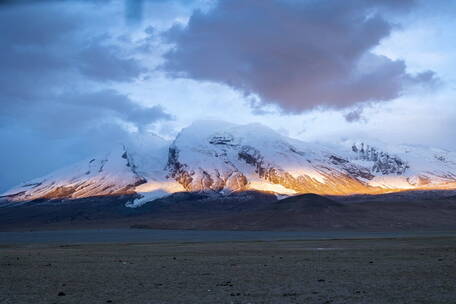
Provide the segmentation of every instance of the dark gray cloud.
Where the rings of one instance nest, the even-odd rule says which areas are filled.
[[[400,60],[394,60],[373,54],[371,50],[397,27],[384,16],[404,13],[413,8],[414,1],[372,0],[362,0],[333,1],[329,0],[287,1],[231,0],[218,2],[217,6],[206,13],[196,11],[191,17],[187,26],[176,26],[163,36],[176,46],[165,55],[166,62],[163,68],[175,77],[187,77],[224,83],[247,93],[256,93],[266,102],[275,102],[288,111],[300,111],[320,106],[336,107],[347,107],[359,102],[390,100],[400,95],[407,86],[433,81],[436,77],[431,70],[416,76],[407,73],[405,63]]]
[[[95,42],[80,52],[79,57],[80,63],[79,67],[81,72],[86,76],[98,81],[130,81],[135,79],[142,73],[147,71],[147,69],[141,66],[137,60],[130,58],[124,58],[120,57],[121,51],[119,47],[109,45],[105,45]]]
[[[40,117],[42,122],[57,125],[60,120],[75,127],[80,127],[84,124],[100,118],[119,118],[135,124],[139,127],[157,120],[171,118],[160,107],[144,108],[113,89],[101,89],[105,83],[133,81],[147,70],[137,60],[127,54],[118,46],[110,44],[110,37],[105,28],[98,29],[89,22],[90,15],[73,13],[70,7],[62,7],[51,5],[25,5],[0,10],[0,31],[7,34],[0,36],[1,51],[0,62],[2,69],[0,76],[1,106],[0,115],[4,115],[4,120],[13,119],[20,122],[21,117],[27,117],[27,124],[33,124],[33,117]],[[41,119],[47,116],[53,119]]]
[[[136,126],[141,132],[156,121],[173,119],[161,106],[143,107],[126,95],[113,89],[117,83],[127,83],[135,81],[145,73],[146,69],[125,49],[115,44],[116,40],[109,31],[113,21],[108,13],[104,15],[105,20],[99,20],[98,9],[109,9],[109,6],[98,7],[90,1],[82,3],[87,6],[81,9],[81,3],[71,2],[60,3],[56,1],[49,4],[35,5],[0,6],[0,137],[3,147],[0,152],[0,192],[16,183],[42,174],[92,154],[108,150],[114,145],[129,140],[129,134],[122,125]]]
[[[364,110],[362,107],[358,107],[353,110],[349,111],[348,113],[344,114],[344,117],[347,122],[354,122],[363,121],[367,121],[365,117],[362,115]]]
[[[171,120],[173,117],[169,114],[165,112],[163,108],[159,105],[151,107],[143,107],[132,101],[128,96],[121,94],[114,90],[110,89],[98,91],[91,93],[83,93],[65,96],[65,106],[71,106],[80,109],[83,115],[85,114],[86,119],[90,120],[94,119],[97,120],[101,117],[112,117],[122,119],[123,121],[135,123],[138,128],[143,128],[149,124],[161,120]],[[70,115],[75,117],[79,120],[85,116],[77,115]]]
[[[21,103],[5,104],[0,110],[0,116],[3,126],[7,127],[12,125],[23,126],[41,133],[41,138],[64,138],[70,141],[84,133],[103,124],[115,124],[119,122],[130,123],[142,131],[150,124],[160,121],[174,119],[160,106],[144,107],[133,101],[127,96],[111,89],[105,89],[92,92],[67,92],[55,95],[49,95],[47,99],[29,103]]]
[[[2,47],[0,59],[0,65],[2,69],[0,76],[0,90],[3,94],[0,98],[0,102],[14,102],[49,96],[53,89],[67,87],[69,83],[75,84],[82,81],[92,80],[96,82],[121,82],[132,81],[141,75],[145,70],[136,59],[123,55],[118,46],[109,43],[109,35],[101,31],[87,32],[89,25],[89,17],[77,13],[63,7],[46,5],[11,6],[0,10],[0,43]]]

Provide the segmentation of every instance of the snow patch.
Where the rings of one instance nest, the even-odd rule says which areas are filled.
[[[293,195],[297,194],[297,192],[291,189],[289,189],[279,184],[273,184],[266,181],[261,180],[257,180],[255,181],[251,181],[248,186],[248,189],[251,190],[259,191],[274,192],[280,195],[284,195],[288,196],[289,195]]]
[[[125,207],[135,208],[139,207],[149,202],[151,202],[157,199],[165,197],[173,193],[185,191],[185,189],[177,182],[173,180],[165,180],[161,181],[153,180],[140,185],[135,188],[135,192],[138,193],[139,197],[130,202],[125,203]]]
[[[156,190],[139,194],[139,198],[137,198],[132,201],[127,202],[124,206],[131,208],[136,208],[142,206],[147,203],[155,200],[161,198],[165,197],[171,194],[171,193],[161,189],[157,190]]]

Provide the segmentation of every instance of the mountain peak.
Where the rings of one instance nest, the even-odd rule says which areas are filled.
[[[358,142],[349,146],[326,146],[316,143],[307,143],[281,135],[268,127],[257,123],[242,125],[213,120],[203,120],[195,122],[182,130],[172,143],[166,141],[152,134],[138,135],[135,141],[118,146],[108,153],[89,159],[18,186],[4,194],[11,200],[21,201],[39,198],[69,198],[136,193],[141,196],[140,203],[177,191],[207,191],[223,193],[250,190],[265,191],[289,195],[306,193],[329,194],[381,193],[409,189],[456,189],[456,154],[448,151],[412,146],[374,145],[364,142]]]

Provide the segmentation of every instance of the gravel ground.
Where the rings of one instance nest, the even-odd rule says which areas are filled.
[[[140,244],[96,244],[74,245],[38,244],[28,245],[0,245],[0,303],[152,303],[334,303],[456,303],[456,237],[420,237],[410,238],[332,240],[249,242],[217,242],[189,243],[175,242]]]

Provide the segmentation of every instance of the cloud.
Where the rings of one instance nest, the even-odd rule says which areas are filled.
[[[360,102],[390,100],[400,96],[407,86],[424,84],[436,80],[432,70],[416,76],[407,72],[405,62],[373,54],[372,50],[397,27],[385,17],[394,14],[402,14],[413,8],[414,1],[400,1],[384,0],[380,1],[350,0],[346,1],[314,0],[303,1],[285,0],[255,1],[231,0],[218,2],[217,6],[207,12],[195,11],[186,26],[175,26],[163,35],[174,47],[165,56],[164,70],[174,77],[183,77],[225,83],[248,94],[258,94],[265,103],[278,103],[285,111],[298,112],[317,107],[345,108]]]
[[[79,67],[81,72],[86,76],[98,81],[131,81],[133,80],[143,73],[147,71],[147,69],[141,65],[138,61],[132,58],[122,58],[120,48],[112,45],[104,45],[98,42],[95,42],[80,52],[79,57],[81,61]]]
[[[172,116],[164,111],[164,110],[161,106],[157,105],[150,107],[144,107],[134,102],[127,96],[112,89],[107,89],[94,92],[82,93],[66,96],[64,100],[66,106],[74,106],[72,107],[80,108],[83,113],[91,113],[85,116],[89,119],[94,119],[98,120],[102,117],[112,117],[121,119],[126,122],[130,122],[134,124],[139,128],[143,128],[151,123],[162,120],[171,120]],[[76,115],[77,119],[80,120],[82,116]]]
[[[106,87],[106,83],[133,82],[143,73],[147,71],[140,62],[119,46],[114,44],[107,29],[94,25],[91,14],[80,14],[70,6],[49,5],[29,5],[9,7],[0,10],[0,31],[6,34],[0,36],[1,51],[0,62],[2,69],[0,76],[1,104],[0,115],[4,120],[24,121],[24,125],[32,125],[36,122],[46,126],[47,132],[60,133],[62,129],[83,128],[97,120],[121,119],[128,123],[133,123],[139,128],[158,120],[172,118],[160,106],[142,107],[114,89]]]
[[[350,111],[344,115],[345,120],[348,122],[357,122],[363,120],[363,121],[367,121],[363,116],[363,109],[362,107],[358,107],[353,110]]]
[[[121,34],[113,30],[116,14],[111,6],[101,6],[96,1],[78,2],[55,2],[6,6],[0,6],[0,136],[3,148],[0,152],[0,167],[4,169],[0,177],[1,190],[16,183],[42,174],[95,153],[103,152],[120,142],[129,142],[132,130],[144,132],[155,123],[174,119],[161,105],[143,106],[126,94],[119,91],[120,85],[132,84],[148,71],[134,55],[115,38]]]
[[[101,29],[93,29],[93,33],[87,33],[86,26],[90,26],[90,14],[81,16],[67,7],[43,5],[27,5],[4,8],[0,10],[0,45],[2,45],[0,64],[2,71],[0,75],[0,88],[2,92],[1,102],[13,102],[30,99],[49,94],[52,89],[68,86],[69,81],[75,84],[88,81],[99,82],[124,82],[133,81],[146,71],[136,59],[123,53],[119,47],[111,43],[109,34]]]

